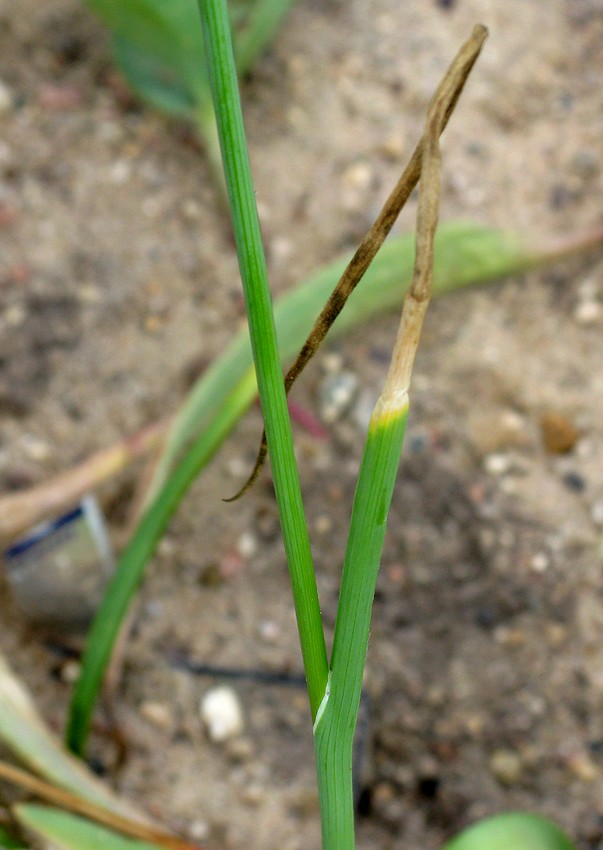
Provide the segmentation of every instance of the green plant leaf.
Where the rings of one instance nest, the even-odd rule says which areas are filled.
[[[26,850],[25,846],[22,841],[20,841],[15,838],[0,825],[0,848],[6,848],[6,850]]]
[[[195,111],[195,100],[172,67],[131,41],[120,36],[115,36],[112,43],[114,58],[126,80],[134,92],[158,109],[176,117],[188,118]]]
[[[157,845],[126,837],[83,818],[53,807],[34,804],[20,804],[13,807],[15,815],[20,824],[44,841],[61,850],[157,850]]]
[[[443,846],[442,850],[576,850],[575,846],[560,828],[551,821],[539,815],[519,812],[511,812],[497,815],[473,824]]]
[[[157,108],[170,114],[189,118],[202,123],[209,118],[207,107],[211,99],[206,67],[203,57],[202,35],[198,8],[193,0],[84,0],[87,6],[100,17],[111,32],[114,59],[130,86],[136,94]],[[234,30],[238,73],[247,73],[255,61],[273,38],[285,15],[296,0],[239,0],[228,5]]]
[[[83,0],[100,17],[112,33],[117,51],[117,60],[126,59],[125,73],[128,80],[139,94],[156,104],[157,90],[161,90],[168,82],[171,89],[177,86],[181,97],[192,104],[207,98],[208,82],[205,64],[200,57],[200,46],[202,42],[201,26],[196,4],[189,0]]]

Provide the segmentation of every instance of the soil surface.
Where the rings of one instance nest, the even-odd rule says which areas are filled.
[[[432,850],[475,818],[508,809],[527,809],[553,816],[584,850],[603,847],[603,261],[597,255],[434,302],[417,365],[411,420],[378,583],[366,686],[369,697],[359,789],[358,846],[364,850]],[[201,151],[188,130],[119,97],[103,28],[76,0],[0,0],[0,482],[5,492],[45,481],[94,451],[178,408],[192,380],[223,348],[244,319],[231,233]],[[456,49],[479,20],[492,34],[444,140],[443,219],[463,218],[519,231],[537,245],[602,223],[603,4],[597,0],[467,0],[402,3],[397,0],[301,0],[273,46],[244,85],[246,116],[273,289],[279,294],[342,251],[351,251],[393,184],[420,133],[427,100]],[[309,716],[303,688],[176,670],[175,653],[214,667],[298,674],[301,665],[287,574],[269,476],[236,506],[221,502],[243,482],[262,431],[259,411],[253,408],[189,494],[151,564],[136,609],[115,713],[128,743],[127,762],[116,771],[110,744],[98,734],[92,750],[115,787],[170,825],[215,850],[291,850],[320,847]],[[323,440],[296,426],[302,479],[327,629],[332,630],[341,561],[367,411],[376,397],[398,320],[393,315],[359,328],[309,369],[294,391],[295,402],[321,419],[332,370],[355,376],[356,390]],[[62,729],[70,690],[47,635],[27,622],[2,586],[0,648],[27,682],[53,728]],[[243,711],[244,731],[225,744],[210,742],[200,717],[199,700],[219,683],[234,689]],[[116,544],[134,476],[129,474],[98,491]],[[396,229],[411,228],[416,205],[412,202]],[[556,429],[567,445],[552,445]]]

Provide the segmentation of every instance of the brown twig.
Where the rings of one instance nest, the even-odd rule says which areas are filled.
[[[151,826],[140,823],[110,811],[40,779],[27,772],[8,763],[0,761],[0,778],[29,792],[38,797],[72,812],[83,815],[96,822],[114,829],[126,835],[146,841],[170,850],[201,850],[196,846],[172,834]]]
[[[343,273],[284,380],[286,394],[311,359],[385,240],[398,216],[416,185],[421,175],[426,134],[418,142],[409,162],[374,223],[369,230]],[[445,92],[449,92],[439,126],[439,133],[444,130],[487,35],[487,29],[479,24],[474,29],[472,35],[461,48],[446,73],[432,100],[432,104],[442,101]],[[264,464],[267,454],[266,435],[264,431],[254,467],[247,481],[238,493],[225,501],[230,502],[240,498],[255,482]]]

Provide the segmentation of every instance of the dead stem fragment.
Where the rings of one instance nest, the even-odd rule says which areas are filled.
[[[144,840],[169,850],[202,850],[195,845],[153,826],[135,821],[101,807],[90,801],[79,797],[66,790],[50,784],[6,762],[0,762],[0,779],[23,789],[42,799],[60,806],[65,809],[85,816],[96,822],[114,829],[126,835]]]
[[[478,24],[451,64],[432,99],[426,128],[398,182],[389,196],[377,218],[365,236],[342,275],[309,334],[299,354],[284,378],[286,394],[313,356],[382,245],[422,174],[425,161],[431,158],[424,156],[427,145],[434,146],[433,133],[437,134],[435,140],[437,148],[437,139],[446,126],[470,72],[480,52],[487,35],[487,28]],[[266,436],[264,431],[255,465],[246,483],[236,495],[223,501],[231,502],[241,497],[257,479],[267,456]]]

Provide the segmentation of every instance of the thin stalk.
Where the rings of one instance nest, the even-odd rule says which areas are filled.
[[[209,72],[241,276],[243,285],[260,400],[267,433],[274,483],[291,581],[312,715],[314,719],[325,690],[328,672],[326,650],[317,590],[283,381],[267,274],[244,128],[227,9],[225,0],[199,0]]]
[[[400,325],[385,385],[371,418],[354,500],[337,613],[330,667],[329,688],[314,726],[323,844],[323,850],[354,850],[354,820],[352,774],[353,739],[357,720],[368,644],[373,600],[389,512],[408,415],[410,378],[425,316],[431,298],[434,257],[434,243],[439,211],[440,179],[439,137],[466,77],[454,64],[430,103],[421,152],[421,170],[416,235],[416,256],[412,282],[404,303]],[[483,28],[476,28],[475,61],[486,34]]]

